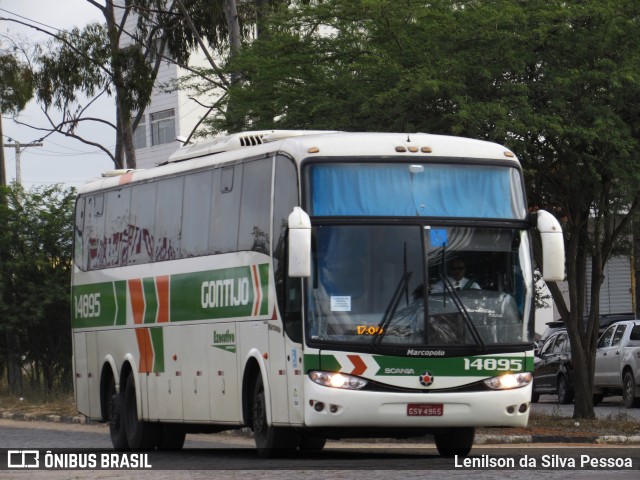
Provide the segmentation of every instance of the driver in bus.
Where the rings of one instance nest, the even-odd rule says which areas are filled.
[[[454,259],[451,263],[449,269],[448,281],[454,290],[459,290],[480,289],[480,286],[473,280],[465,276],[466,268],[464,260],[460,259]],[[442,293],[445,289],[442,279],[431,287],[431,293]]]

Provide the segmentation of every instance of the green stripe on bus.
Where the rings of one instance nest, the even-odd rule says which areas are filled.
[[[489,377],[507,373],[532,372],[534,367],[533,357],[522,354],[517,356],[493,355],[481,356],[421,358],[373,355],[371,356],[379,368],[375,371],[367,369],[363,376],[405,376],[418,375],[426,371],[430,372],[434,375],[440,375],[453,377],[460,376],[468,376]],[[351,372],[355,365],[348,359],[343,366],[334,354],[305,354],[304,358],[305,372],[314,370]],[[353,354],[362,357],[369,357],[365,354]]]
[[[269,270],[269,264],[260,264],[259,267],[259,272],[260,280],[262,288],[262,297],[259,315],[268,315],[268,298]]]
[[[127,299],[126,293],[127,289],[127,281],[116,281],[113,282],[115,294],[116,310],[116,316],[115,325],[126,325],[126,317],[127,307],[126,303]]]
[[[153,372],[160,373],[164,372],[165,369],[164,358],[163,327],[150,327],[150,335],[154,353],[154,357]]]
[[[84,328],[113,326],[119,320],[121,315],[126,315],[126,308],[119,308],[120,302],[116,300],[116,295],[120,296],[121,282],[108,282],[95,284],[74,286],[72,289],[72,322],[73,328]]]
[[[147,324],[156,322],[157,313],[158,309],[158,302],[155,283],[155,278],[151,277],[142,279],[145,301],[145,308],[144,323]]]
[[[522,356],[496,356],[447,357],[442,358],[420,358],[377,356],[373,357],[379,368],[375,375],[382,376],[408,375],[419,374],[425,371],[431,371],[434,375],[455,376],[478,376],[485,377],[508,373],[514,373],[533,370],[533,359]]]
[[[250,265],[225,269],[174,275],[171,276],[170,295],[171,300],[170,309],[171,322],[226,318],[251,317],[256,295],[256,289]],[[258,311],[259,315],[268,315],[268,286],[269,264],[258,265],[259,280],[262,286],[262,297]]]

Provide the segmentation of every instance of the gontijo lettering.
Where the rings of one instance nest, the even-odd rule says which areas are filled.
[[[213,308],[235,306],[248,305],[250,297],[250,281],[248,277],[241,277],[243,278],[216,280],[206,281],[201,284],[201,300],[202,308]]]

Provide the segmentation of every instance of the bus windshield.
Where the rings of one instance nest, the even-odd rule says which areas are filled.
[[[335,344],[345,343],[362,345],[400,347],[473,346],[528,343],[532,340],[528,326],[533,290],[529,240],[525,230],[514,228],[443,227],[418,225],[316,225],[313,230],[313,270],[308,287],[306,336],[308,341]]]

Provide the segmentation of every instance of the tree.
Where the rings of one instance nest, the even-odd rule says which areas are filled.
[[[211,131],[224,131],[235,125],[258,129],[291,128],[382,131],[424,131],[468,136],[502,142],[519,153],[527,176],[528,191],[532,206],[555,212],[564,224],[567,258],[568,305],[555,284],[549,287],[569,332],[576,374],[575,418],[594,417],[591,390],[603,268],[615,247],[620,245],[640,207],[639,128],[640,54],[634,42],[640,32],[640,4],[631,0],[587,0],[576,2],[532,0],[527,2],[470,0],[452,3],[444,0],[395,2],[388,0],[326,0],[314,2],[295,2],[271,15],[266,25],[268,34],[247,46],[227,65],[228,71],[241,71],[244,80],[229,89],[228,101],[234,103],[233,117],[218,115],[209,124]],[[592,264],[590,304],[585,309],[586,261]]]
[[[27,192],[15,184],[10,187],[1,187],[8,203],[0,206],[0,223],[4,226],[0,231],[0,248],[10,254],[3,262],[0,283],[0,331],[2,338],[12,338],[13,345],[1,344],[4,349],[9,349],[22,367],[32,386],[43,387],[46,392],[57,386],[69,386],[71,382],[71,341],[69,293],[75,190],[69,189],[65,190],[58,186],[37,188]]]
[[[33,77],[30,68],[19,60],[13,53],[4,50],[0,50],[0,186],[7,184],[6,170],[4,156],[4,149],[2,127],[2,112],[18,112],[24,108],[29,100],[33,97]]]

